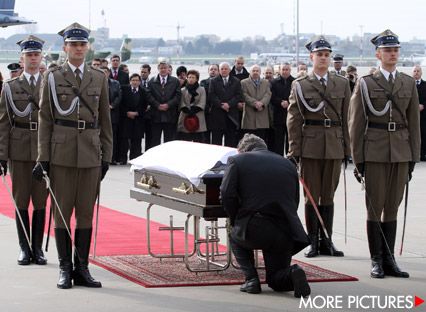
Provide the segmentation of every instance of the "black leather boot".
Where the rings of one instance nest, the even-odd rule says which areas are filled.
[[[344,257],[344,252],[337,250],[332,241],[332,234],[334,214],[334,205],[325,205],[321,206],[320,213],[322,218],[329,237],[329,239],[326,238],[324,231],[320,228],[322,239],[320,245],[319,251],[320,255],[326,255],[338,257]]]
[[[17,212],[15,212],[15,216],[18,236],[20,249],[19,255],[17,261],[19,265],[30,265],[32,257],[31,250],[26,237],[25,230],[28,236],[28,239],[30,239],[30,234],[29,217],[28,210],[20,209],[19,208],[19,212],[24,225],[24,229],[21,223]]]
[[[310,238],[311,244],[308,248],[304,255],[308,258],[314,257],[318,256],[319,252],[318,247],[318,227],[319,221],[314,210],[314,206],[307,204],[305,206],[305,216],[306,226],[309,238]]]
[[[57,285],[58,288],[63,289],[68,289],[72,287],[72,243],[68,233],[66,229],[59,228],[55,228],[55,235],[56,243],[58,254],[60,271],[59,275],[59,279]]]
[[[380,229],[381,225],[380,222],[371,221],[367,221],[367,234],[369,247],[371,258],[371,269],[370,276],[373,278],[384,278],[383,262],[382,241],[382,235]]]
[[[92,232],[92,228],[88,229],[75,229],[75,243],[74,264],[74,270],[72,276],[74,281],[74,285],[76,285],[94,288],[98,288],[102,287],[101,282],[95,280],[91,275],[88,268],[89,260],[88,262],[89,255]]]
[[[240,286],[240,290],[241,292],[245,292],[253,294],[257,294],[261,293],[261,286],[260,281],[258,277],[255,277],[245,281],[245,283]]]
[[[310,287],[307,281],[306,275],[304,271],[299,265],[295,264],[296,265],[292,265],[290,269],[291,269],[290,273],[293,286],[294,290],[294,296],[298,298],[302,297],[306,297],[310,295],[311,291]]]
[[[397,264],[394,255],[394,250],[396,235],[397,225],[397,221],[393,221],[387,222],[381,224],[384,235],[389,248],[388,249],[384,241],[382,246],[383,248],[383,256],[384,254],[383,266],[384,274],[390,276],[398,277],[403,278],[409,278],[409,273],[402,271]]]
[[[32,241],[33,261],[35,264],[42,265],[46,265],[47,261],[42,250],[42,246],[44,233],[45,219],[45,215],[46,209],[33,210],[32,221]]]

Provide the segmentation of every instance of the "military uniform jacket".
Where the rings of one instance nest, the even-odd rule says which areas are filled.
[[[420,153],[420,137],[419,106],[418,96],[414,79],[408,75],[398,72],[395,77],[393,90],[379,69],[371,75],[364,76],[363,78],[366,83],[370,100],[375,110],[380,111],[384,109],[388,99],[386,93],[391,94],[393,98],[392,103],[392,120],[398,124],[404,125],[403,128],[395,131],[387,131],[387,129],[379,129],[368,127],[367,122],[386,124],[390,121],[390,110],[382,116],[377,116],[371,113],[367,106],[366,101],[362,99],[360,88],[360,80],[356,83],[354,94],[350,102],[349,117],[348,121],[352,152],[354,163],[371,162],[382,162],[386,163],[415,161],[419,161]]]
[[[312,72],[307,76],[299,78],[292,83],[292,90],[289,99],[289,103],[287,119],[287,124],[289,140],[289,156],[302,157],[314,159],[342,159],[350,154],[348,129],[346,120],[351,93],[347,79],[341,76],[328,72],[327,86],[325,92],[321,83]],[[317,112],[311,112],[305,107],[297,93],[296,86],[296,82],[299,82],[305,99],[311,108],[317,108],[323,99],[322,94],[326,100],[325,105],[325,115],[323,108]],[[339,126],[324,127],[323,123],[325,119],[331,119],[332,123],[337,122],[343,123]],[[305,121],[312,120],[322,124],[320,125],[304,125]]]
[[[250,77],[241,81],[241,86],[245,103],[242,120],[241,129],[260,129],[269,128],[269,104],[271,96],[270,84],[268,80],[264,79],[259,79],[259,83],[258,87]],[[263,110],[259,111],[256,109],[255,104],[256,101],[261,101],[263,104]]]
[[[40,75],[33,92],[24,74],[21,74],[20,76],[6,82],[10,87],[14,104],[19,111],[24,111],[31,99],[32,100],[30,116],[20,117],[15,114],[6,98],[6,93],[3,88],[0,103],[0,159],[5,160],[10,159],[20,161],[35,161],[37,158],[37,132],[39,92],[42,79]],[[33,130],[23,128],[19,127],[15,127],[15,123],[30,125],[29,124],[31,118]]]
[[[67,63],[65,65],[47,72],[42,82],[39,121],[38,161],[48,161],[52,164],[66,167],[89,168],[100,166],[101,160],[111,162],[112,154],[112,129],[110,115],[107,79],[102,71],[85,66],[82,81],[79,88],[74,74]],[[53,102],[51,91],[48,81],[48,75],[53,75],[59,106],[66,111],[71,105],[72,100],[76,97],[75,91],[76,87],[81,97],[93,111],[99,128],[80,130],[76,127],[61,126],[54,122],[58,119],[62,120],[73,121],[83,120],[87,123],[95,122],[93,116],[89,109],[80,101],[80,105],[70,115],[64,116],[59,113]]]
[[[338,74],[336,70],[331,70],[330,73],[331,73],[345,77],[347,73],[345,70],[340,70],[340,74],[339,72]]]

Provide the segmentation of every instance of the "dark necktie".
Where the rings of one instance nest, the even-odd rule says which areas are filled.
[[[228,77],[227,77],[223,79],[224,85],[225,86],[227,86],[228,82]]]
[[[136,94],[137,92],[136,88],[132,88],[133,92],[133,94]]]
[[[166,78],[162,77],[162,82],[161,83],[162,87],[164,87],[166,82],[165,83],[165,79]]]
[[[322,76],[320,79],[321,85],[323,86],[324,92],[326,88],[326,81]]]
[[[390,74],[389,77],[388,82],[392,89],[393,89],[394,83],[394,79],[392,74]]]
[[[116,70],[114,70],[113,78],[114,80],[118,80],[118,71]]]
[[[35,82],[35,78],[32,74],[30,77],[30,85],[32,92],[34,92],[36,84]]]
[[[418,87],[420,84],[420,80],[417,80],[416,83]]]
[[[78,86],[79,88],[81,84],[81,80],[82,81],[80,76],[81,72],[79,68],[75,68],[77,69],[74,71],[76,79]]]

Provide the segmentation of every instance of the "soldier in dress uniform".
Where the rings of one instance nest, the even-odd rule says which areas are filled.
[[[411,177],[415,162],[419,162],[420,146],[419,101],[414,78],[396,70],[396,65],[398,61],[400,44],[397,35],[390,30],[386,30],[375,37],[371,41],[376,47],[376,58],[381,61],[380,67],[373,73],[359,79],[350,103],[349,116],[348,120],[353,160],[359,174],[365,178],[367,215],[367,233],[372,263],[371,278],[382,278],[386,275],[407,278],[409,274],[400,270],[394,259],[394,249],[396,234],[398,208],[403,197],[404,186]]]
[[[12,79],[18,77],[19,77],[22,72],[21,65],[18,63],[12,63],[7,66],[8,70],[9,68],[10,78]]]
[[[346,75],[346,71],[342,70],[343,62],[344,55],[339,54],[335,54],[333,57],[333,62],[334,70],[329,71],[331,72],[345,77]]]
[[[63,289],[72,287],[72,279],[74,284],[89,287],[101,287],[101,283],[93,279],[88,269],[88,261],[92,231],[92,221],[94,204],[99,191],[100,182],[106,173],[112,157],[112,131],[109,104],[107,79],[102,71],[88,66],[83,62],[88,49],[89,29],[77,23],[73,23],[58,33],[64,38],[64,50],[68,57],[64,65],[48,70],[42,85],[39,118],[38,162],[32,174],[41,179],[45,170],[51,180],[51,186],[58,202],[59,207],[55,207],[55,236],[59,259],[60,271],[57,287]],[[73,210],[75,210],[76,227],[74,237],[74,270],[72,270],[72,242],[68,231]],[[61,215],[61,211],[65,220],[65,225]]]
[[[319,242],[319,220],[309,199],[305,196],[305,214],[307,230],[311,240],[311,245],[305,255],[307,257],[314,257],[319,254],[337,256],[344,256],[343,252],[336,249],[331,241],[334,211],[334,194],[339,182],[342,161],[350,156],[349,139],[346,121],[349,102],[351,94],[348,81],[342,76],[327,71],[330,61],[331,46],[324,37],[317,37],[306,45],[313,63],[313,71],[309,74],[294,81],[289,99],[287,122],[289,141],[289,148],[288,157],[300,164],[301,175],[308,187],[318,207],[330,239]]]
[[[42,58],[42,49],[44,41],[32,35],[16,43],[20,46],[24,65],[24,70],[21,75],[4,83],[4,87],[0,102],[0,162],[6,174],[7,166],[7,160],[9,160],[12,182],[12,193],[23,222],[21,223],[16,211],[16,223],[20,248],[18,259],[18,265],[27,265],[32,262],[44,266],[47,262],[42,250],[42,246],[44,231],[47,191],[45,185],[32,177],[32,169],[35,164],[37,156],[38,111],[39,93],[42,78],[39,72],[39,68]],[[30,234],[30,222],[28,209],[31,198],[34,209],[32,215],[31,230]],[[31,238],[32,254],[26,235]]]

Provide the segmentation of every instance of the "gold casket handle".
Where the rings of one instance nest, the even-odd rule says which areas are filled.
[[[199,189],[192,184],[188,185],[184,182],[183,181],[179,187],[174,187],[171,189],[175,192],[183,194],[191,194],[198,193],[203,194],[204,192],[204,191]]]
[[[159,189],[160,187],[153,176],[148,176],[144,174],[143,174],[139,182],[137,182],[137,185],[142,187],[143,188],[148,189],[157,188]]]

